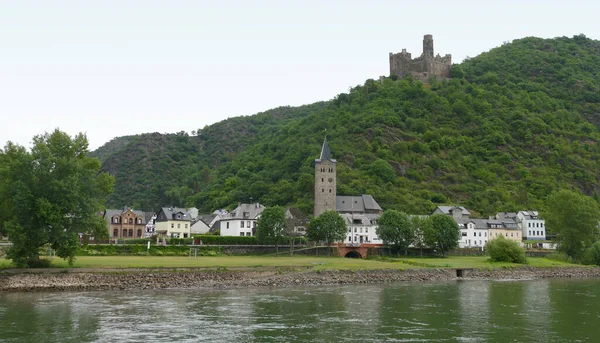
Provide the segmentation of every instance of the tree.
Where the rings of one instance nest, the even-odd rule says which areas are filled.
[[[310,221],[306,233],[309,240],[316,242],[323,241],[329,245],[334,242],[343,240],[347,229],[345,220],[334,210],[328,210]]]
[[[381,216],[377,222],[378,223],[377,232],[378,237],[384,241],[385,243],[393,245],[397,250],[404,250],[406,256],[407,254],[407,250],[414,240],[414,229],[408,215],[403,212],[392,210],[386,210]]]
[[[520,246],[518,242],[504,238],[501,234],[500,236],[489,241],[486,246],[486,249],[491,261],[495,262],[526,263],[527,261],[524,250]]]
[[[558,243],[558,250],[565,253],[576,260],[581,260],[583,253],[597,238],[598,224],[600,217],[600,213],[597,203],[591,198],[579,193],[568,190],[560,190],[550,195],[546,200],[546,209],[541,213],[546,222],[547,229],[556,235]]]
[[[0,196],[3,200],[0,222],[3,222],[13,244],[6,255],[17,265],[32,267],[48,264],[39,258],[39,249],[47,244],[55,251],[56,255],[73,263],[79,244],[79,233],[89,234],[101,239],[107,236],[106,225],[102,217],[97,214],[102,208],[107,195],[112,191],[114,178],[106,173],[100,173],[101,164],[98,159],[87,157],[88,143],[85,135],[80,134],[72,138],[65,133],[56,130],[50,134],[34,136],[32,151],[28,151],[23,147],[9,142],[4,150],[0,150]]]
[[[285,209],[279,205],[265,208],[257,222],[257,237],[259,241],[264,242],[268,240],[274,240],[276,247],[276,252],[278,252],[278,247],[279,243],[284,236],[287,225],[285,215]]]
[[[423,255],[423,248],[426,247],[424,232],[427,221],[426,217],[415,215],[410,218],[414,232],[414,239],[413,243],[416,248],[419,248],[421,257]]]
[[[446,252],[458,247],[458,241],[460,237],[460,231],[456,222],[450,216],[439,214],[435,214],[428,218],[425,226],[424,235],[424,239],[426,244],[444,255]]]

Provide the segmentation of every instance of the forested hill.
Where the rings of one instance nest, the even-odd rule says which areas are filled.
[[[164,205],[195,206],[203,211],[232,206],[241,201],[258,201],[266,205],[295,204],[309,214],[312,208],[314,159],[318,157],[323,137],[327,135],[334,156],[338,161],[338,195],[372,194],[384,209],[393,208],[412,213],[428,213],[438,204],[460,203],[484,215],[520,209],[540,209],[545,196],[560,188],[576,188],[597,198],[600,190],[599,148],[600,98],[600,42],[581,36],[550,39],[524,38],[491,50],[453,67],[452,80],[427,84],[407,78],[400,80],[367,81],[330,101],[295,108],[282,107],[252,116],[234,118],[203,128],[196,137],[182,133],[170,135],[150,134],[131,137],[123,144],[102,147],[95,153],[104,159],[103,168],[116,176],[115,191],[107,205],[113,207],[127,205],[148,210]]]

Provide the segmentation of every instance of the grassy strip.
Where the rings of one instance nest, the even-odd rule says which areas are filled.
[[[487,269],[517,267],[522,265],[510,263],[489,262],[487,256],[466,256],[442,258],[382,258],[362,260],[337,257],[301,256],[210,256],[194,258],[171,256],[81,256],[76,259],[73,267],[78,268],[194,268],[237,268],[260,267],[284,267],[288,268],[301,267],[310,267],[314,270],[362,270],[428,268],[476,268]],[[528,265],[534,267],[573,267],[578,265],[541,258],[530,257]],[[65,268],[69,265],[63,259],[53,258],[52,265],[59,268]],[[14,266],[9,260],[0,259],[0,268],[9,268]]]

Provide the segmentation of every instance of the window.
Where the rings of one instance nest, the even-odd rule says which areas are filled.
[[[113,232],[113,237],[118,237],[118,229],[114,229]]]
[[[352,229],[350,228],[348,228],[348,232],[351,233]]]
[[[368,228],[365,228],[365,233],[368,233]]]
[[[184,238],[188,238],[188,234],[186,233],[184,233],[183,236]]]
[[[348,236],[348,241],[351,241],[351,236]]]
[[[188,228],[188,224],[185,224],[184,228],[185,226],[186,230]]]
[[[487,232],[484,232],[484,237],[487,237]]]
[[[474,231],[474,237],[478,236],[477,235],[476,231],[475,233]]]
[[[481,237],[481,232],[479,232],[479,237]]]
[[[354,230],[355,234],[357,232],[357,228],[355,226]]]
[[[332,189],[329,189],[329,193],[332,193]]]
[[[324,178],[322,178],[322,182],[324,182]]]
[[[122,233],[122,237],[127,237],[127,229],[123,229]]]
[[[129,237],[133,237],[133,229],[129,229]]]
[[[244,221],[241,221],[240,224],[240,228],[244,228]]]
[[[137,237],[141,237],[142,236],[142,232],[141,229],[138,229],[137,232]]]
[[[247,221],[247,227],[250,228],[251,228],[251,222],[249,221]]]
[[[323,194],[324,193],[324,189],[322,189]]]
[[[466,238],[467,234],[466,232],[462,232],[461,234],[464,238],[465,236]]]
[[[178,223],[177,226],[177,227],[179,230],[181,226],[180,225],[182,224]]]
[[[172,222],[171,224],[171,228],[173,229],[174,228],[174,224]]]
[[[226,228],[229,229],[229,222],[226,223]]]
[[[245,233],[244,232],[240,232],[240,236],[245,236]]]

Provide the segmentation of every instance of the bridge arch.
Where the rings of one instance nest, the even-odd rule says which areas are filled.
[[[348,252],[344,255],[344,257],[349,258],[362,258],[362,255],[357,251],[353,250]]]

